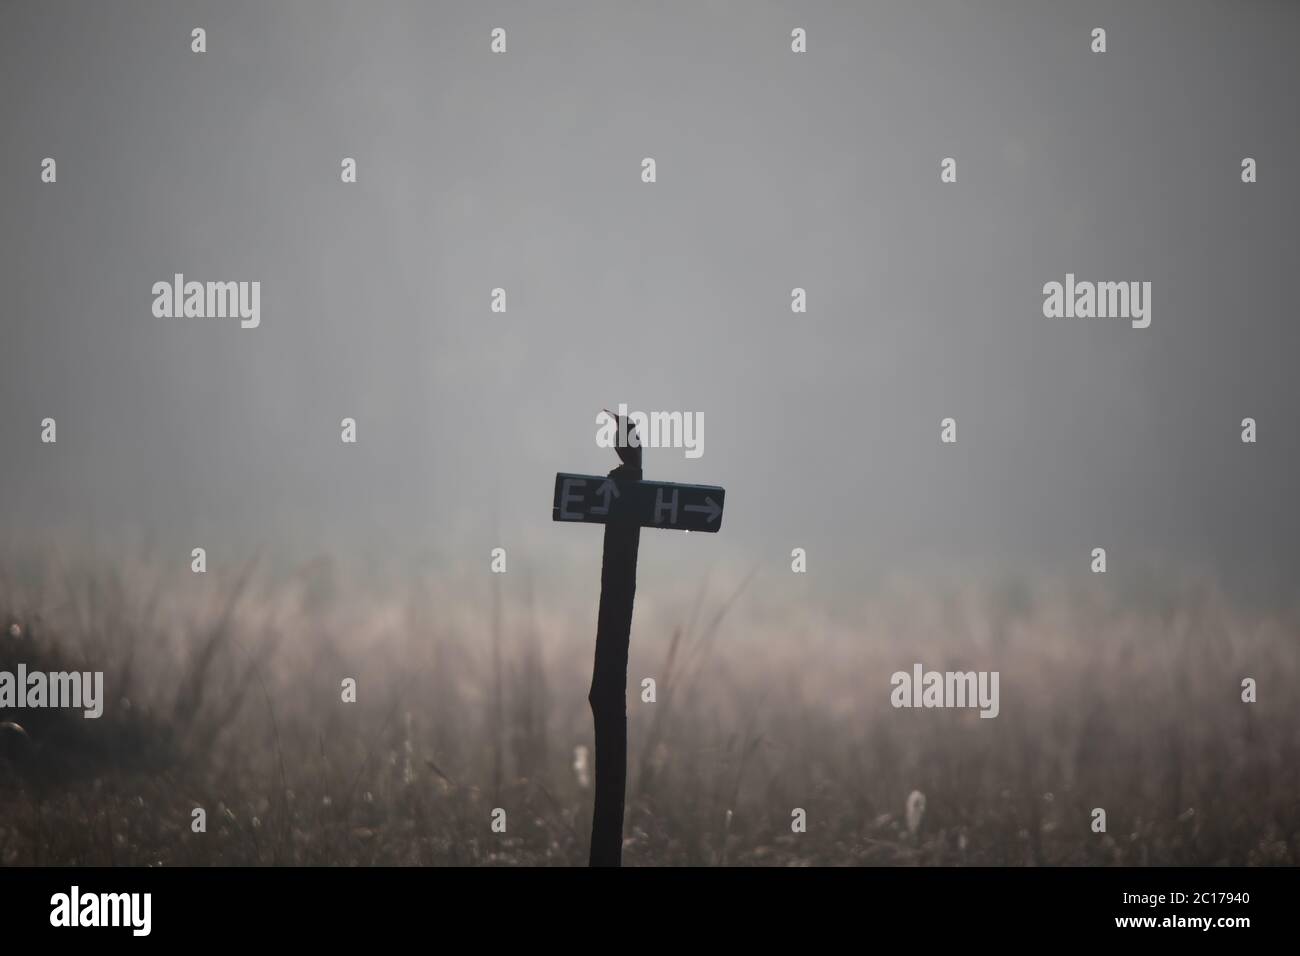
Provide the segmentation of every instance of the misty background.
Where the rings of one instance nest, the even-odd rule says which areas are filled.
[[[643,534],[641,593],[666,600],[705,577],[725,582],[762,568],[792,602],[810,585],[834,603],[888,574],[1086,572],[1092,547],[1106,547],[1112,579],[1145,567],[1201,571],[1260,596],[1290,598],[1300,564],[1295,295],[1300,7],[1284,3],[251,3],[5,3],[0,9],[0,284],[0,543],[19,548],[53,537],[114,555],[137,548],[187,569],[191,547],[206,546],[211,567],[233,566],[256,552],[294,563],[324,555],[365,566],[487,570],[491,548],[507,547],[510,566],[595,605],[601,532],[549,520],[556,471],[604,473],[618,461],[594,442],[601,407],[692,412],[704,416],[704,457],[648,449],[646,477],[724,485],[729,493],[720,535]],[[261,328],[242,330],[237,319],[155,319],[151,286],[176,274],[202,281],[261,281]],[[1070,272],[1080,280],[1152,282],[1152,323],[1042,317],[1042,286]],[[808,585],[788,574],[791,548],[808,549]],[[939,421],[957,419],[958,444],[940,444]],[[1092,27],[1107,28],[1108,53],[1089,52]],[[359,183],[340,183],[342,157],[357,159]],[[508,31],[508,54],[488,51],[493,27]],[[1239,181],[1244,156],[1259,161],[1259,183]],[[809,53],[790,53],[792,28],[807,29]],[[357,419],[358,444],[340,442],[341,418]],[[789,311],[794,286],[808,290],[808,314]],[[940,184],[939,162],[956,158],[957,184]],[[40,443],[44,417],[58,420],[58,444]],[[1239,441],[1245,416],[1258,420],[1258,444]],[[191,53],[190,29],[206,28],[208,52]],[[508,313],[489,311],[492,288],[506,289]],[[58,184],[40,182],[45,156],[57,159]],[[645,156],[656,158],[658,183],[639,181]]]

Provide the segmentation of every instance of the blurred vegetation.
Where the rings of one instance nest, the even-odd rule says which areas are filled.
[[[1296,864],[1300,859],[1300,620],[1295,611],[1241,609],[1205,582],[1147,582],[1139,592],[1048,581],[938,586],[899,581],[864,595],[847,624],[799,607],[770,605],[762,577],[724,591],[704,586],[670,610],[637,611],[629,685],[630,743],[626,865]],[[585,865],[590,821],[591,725],[586,699],[596,614],[544,609],[487,574],[440,586],[412,581],[404,594],[379,594],[322,560],[284,575],[246,568],[169,578],[148,567],[107,563],[71,568],[48,556],[0,561],[0,668],[103,670],[105,716],[85,721],[78,711],[0,710],[0,864],[227,865]],[[974,710],[895,710],[889,706],[889,674],[920,661],[928,669],[999,670],[1001,714],[982,721]],[[1241,703],[1241,679],[1259,681],[1259,703]],[[1108,833],[1090,831],[1093,807],[1106,808]],[[505,835],[489,828],[494,807],[508,811]],[[344,677],[357,679],[357,703],[340,700]],[[657,680],[657,702],[640,700],[644,676]],[[790,831],[795,807],[807,810],[807,833]],[[193,809],[206,810],[207,832],[191,832]]]

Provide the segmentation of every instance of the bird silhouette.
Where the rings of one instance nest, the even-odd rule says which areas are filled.
[[[642,449],[639,435],[636,431],[635,425],[628,420],[604,408],[605,413],[614,420],[620,436],[626,436],[628,444],[620,444],[616,443],[615,450],[623,464],[624,469],[640,472],[642,468]],[[634,435],[636,442],[632,443]]]

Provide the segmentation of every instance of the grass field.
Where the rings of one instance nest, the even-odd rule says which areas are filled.
[[[697,586],[675,611],[637,610],[629,681],[630,748],[625,863],[629,865],[1295,864],[1300,861],[1300,622],[1295,611],[1251,611],[1204,583],[1162,583],[1130,595],[1084,581],[933,587],[895,583],[872,589],[851,612],[835,618],[767,602],[761,576],[729,588]],[[88,721],[69,711],[1,710],[0,753],[0,863],[15,864],[585,865],[591,804],[591,722],[586,700],[596,607],[566,612],[523,600],[485,573],[441,588],[412,581],[404,593],[379,595],[323,560],[285,575],[246,569],[169,579],[145,567],[10,558],[0,565],[0,667],[103,670],[107,693],[104,717]],[[938,669],[994,669],[1002,675],[1000,715],[986,721],[970,710],[894,710],[888,676],[916,662]],[[1241,702],[1242,678],[1258,680],[1259,702]],[[793,809],[807,810],[807,832],[791,832]],[[357,680],[356,703],[340,699],[345,677]],[[1107,833],[1089,828],[1096,807],[1106,809]],[[640,700],[645,677],[656,680],[656,702]],[[491,830],[493,809],[506,810],[506,833]],[[191,830],[195,807],[206,812],[206,833]]]

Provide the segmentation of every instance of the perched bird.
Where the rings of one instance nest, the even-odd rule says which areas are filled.
[[[615,450],[625,467],[639,472],[642,467],[642,449],[640,443],[640,437],[636,431],[635,426],[627,419],[617,415],[607,409],[603,410],[615,421],[620,437],[626,436],[627,444],[616,444]]]

